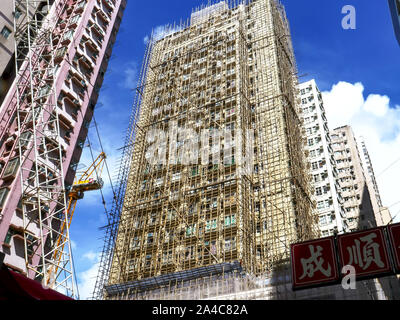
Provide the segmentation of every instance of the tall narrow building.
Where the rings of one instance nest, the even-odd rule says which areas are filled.
[[[350,231],[374,228],[377,224],[375,217],[374,207],[378,207],[377,203],[373,204],[374,199],[371,196],[367,181],[367,174],[363,171],[362,161],[357,142],[352,129],[350,126],[345,126],[334,129],[331,133],[332,143],[333,149],[338,171],[340,186],[342,192],[343,202]]]
[[[300,84],[299,87],[301,97],[302,115],[306,132],[307,140],[306,148],[308,152],[308,157],[314,190],[314,197],[319,217],[319,225],[322,236],[329,236],[348,231],[346,216],[342,203],[341,191],[338,178],[339,174],[336,168],[336,163],[331,145],[331,139],[323,101],[322,95],[317,86],[315,80],[311,80]]]
[[[359,141],[360,147],[361,152],[362,150],[361,156],[362,164],[366,177],[367,184],[371,198],[373,209],[375,214],[375,218],[378,226],[384,226],[392,222],[392,218],[389,209],[383,206],[375,174],[370,156],[363,138],[360,138]]]
[[[162,37],[150,40],[141,82],[138,89],[140,97],[134,108],[136,115],[133,150],[129,154],[130,169],[109,278],[105,284],[106,294],[110,297],[140,288],[146,290],[169,281],[177,281],[215,274],[238,267],[251,274],[261,274],[274,271],[288,264],[291,244],[318,236],[316,217],[312,212],[311,188],[308,178],[297,92],[296,65],[291,44],[290,33],[284,9],[277,0],[254,0],[235,5],[224,1],[195,10],[189,22],[178,27],[166,29]],[[130,138],[127,148],[133,143]]]
[[[44,270],[47,261],[54,259],[67,259],[71,256],[61,256],[59,250],[67,246],[67,236],[56,234],[60,227],[58,218],[65,215],[62,199],[72,184],[99,93],[126,4],[126,0],[66,0],[42,1],[18,0],[16,3],[25,17],[30,16],[27,23],[17,20],[17,76],[10,88],[1,106],[0,113],[0,249],[5,255],[4,264],[14,270],[33,278],[40,280],[53,270]],[[41,9],[30,15],[32,7],[28,4],[38,4]]]

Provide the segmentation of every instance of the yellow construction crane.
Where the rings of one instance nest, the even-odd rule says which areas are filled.
[[[67,207],[67,211],[68,228],[69,230],[77,203],[77,201],[83,198],[86,191],[100,190],[103,186],[103,181],[101,178],[101,174],[104,167],[106,155],[103,151],[100,154],[84,173],[81,175],[79,179],[76,178],[68,195],[69,200]],[[56,241],[57,245],[56,248],[61,248],[61,250],[55,250],[53,257],[55,261],[59,262],[53,271],[51,267],[48,271],[49,276],[46,285],[51,287],[54,280],[54,276],[57,275],[59,265],[63,258],[63,251],[65,243],[61,244],[60,242],[66,237],[62,237],[66,231],[66,224],[64,221],[60,228],[60,233]]]

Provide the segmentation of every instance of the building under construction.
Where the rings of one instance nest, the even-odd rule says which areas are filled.
[[[277,0],[224,1],[196,9],[187,22],[166,27],[162,34],[154,34],[148,43],[130,127],[128,131],[119,176],[121,184],[113,209],[114,219],[108,227],[94,296],[112,299],[128,295],[132,299],[140,299],[140,292],[173,286],[180,282],[195,281],[239,272],[255,276],[269,274],[285,269],[289,261],[291,243],[318,237],[317,215],[313,214],[314,206],[310,197],[311,190],[304,148],[304,134],[299,112],[296,67],[288,24],[283,6]]]

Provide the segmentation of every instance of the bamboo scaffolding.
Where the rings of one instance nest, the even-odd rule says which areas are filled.
[[[107,285],[120,284],[227,262],[239,261],[245,273],[262,276],[288,264],[290,244],[318,236],[317,225],[314,217],[305,157],[303,131],[298,111],[296,67],[287,23],[282,5],[275,0],[255,0],[253,1],[210,2],[207,6],[194,10],[190,20],[166,27],[162,34],[153,34],[149,42],[138,87],[133,119],[127,135],[125,152],[121,166],[124,173],[121,177],[122,192],[118,204],[118,219],[113,227],[113,259]],[[221,154],[216,155],[217,163],[202,164],[200,155],[193,156],[199,164],[187,165],[171,162],[174,141],[167,140],[166,159],[164,165],[150,165],[146,159],[146,152],[151,144],[147,139],[151,131],[169,132],[189,128],[198,133],[205,130],[228,128],[242,129],[240,153],[244,154],[249,146],[244,131],[255,130],[254,171],[247,172],[236,158],[228,167]],[[224,145],[223,137],[215,140],[210,139],[210,143]],[[189,135],[178,142],[191,141]]]

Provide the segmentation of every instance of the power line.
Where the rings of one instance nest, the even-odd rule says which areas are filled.
[[[380,173],[377,177],[377,178],[379,177],[388,170],[392,167],[398,162],[400,162],[400,158],[399,158],[395,161]]]

